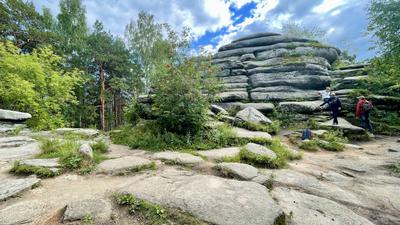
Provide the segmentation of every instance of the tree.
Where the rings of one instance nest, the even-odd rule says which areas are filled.
[[[45,10],[43,15],[40,15],[35,9],[33,3],[20,0],[6,0],[0,3],[0,36],[3,41],[11,41],[24,52],[30,52],[35,48],[46,46],[46,45],[55,43],[59,40],[55,33],[48,29],[49,11]]]
[[[79,76],[79,72],[75,70],[70,72],[66,72],[61,69],[61,57],[57,56],[48,48],[38,49],[34,49],[31,54],[20,54],[21,50],[9,42],[5,43],[0,43],[0,69],[2,73],[0,77],[0,107],[15,110],[27,112],[32,114],[32,118],[28,122],[29,125],[38,130],[56,128],[64,125],[65,121],[62,115],[62,110],[69,105],[77,103],[73,90],[74,86],[78,85],[80,81]]]
[[[293,37],[297,37],[311,39],[316,40],[322,42],[326,42],[326,31],[322,29],[317,26],[311,27],[313,28],[308,28],[299,23],[289,21],[289,22],[284,23],[282,24],[281,33],[286,36]]]
[[[368,29],[369,33],[376,37],[376,44],[380,49],[382,53],[387,54],[393,54],[400,55],[400,0],[372,0],[370,4],[368,10],[369,20]]]
[[[126,27],[125,32],[125,36],[127,40],[130,50],[133,56],[136,60],[141,70],[140,75],[144,84],[145,93],[148,93],[150,90],[150,78],[154,73],[156,64],[159,57],[159,52],[157,51],[156,44],[163,39],[163,24],[156,23],[153,15],[147,13],[142,11],[140,12],[136,21],[131,21]]]

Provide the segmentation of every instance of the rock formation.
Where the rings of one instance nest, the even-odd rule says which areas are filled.
[[[222,102],[244,102],[248,101],[255,102],[274,102],[298,100],[314,100],[319,99],[315,92],[322,89],[331,83],[331,79],[329,71],[331,64],[338,58],[340,51],[336,48],[324,45],[316,41],[302,38],[287,37],[276,33],[259,33],[238,39],[227,45],[221,47],[214,57],[213,63],[219,66],[221,70],[218,74],[223,84],[223,92],[219,94]]]

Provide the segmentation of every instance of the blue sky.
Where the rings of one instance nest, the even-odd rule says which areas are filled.
[[[194,45],[195,50],[203,48],[209,51],[216,51],[220,46],[228,43],[237,38],[251,33],[271,31],[278,32],[283,22],[294,22],[310,28],[317,26],[327,31],[327,43],[342,49],[348,49],[353,53],[357,54],[359,61],[375,56],[375,52],[368,50],[372,45],[371,38],[365,35],[368,22],[366,10],[370,0],[83,0],[87,13],[88,26],[92,25],[96,19],[102,21],[107,29],[113,34],[123,36],[126,24],[131,20],[135,20],[139,12],[143,10],[153,14],[159,22],[168,22],[174,29],[178,30],[185,26],[191,27],[196,39]],[[55,15],[59,12],[58,5],[58,0],[32,0],[39,11],[44,6],[50,8]]]

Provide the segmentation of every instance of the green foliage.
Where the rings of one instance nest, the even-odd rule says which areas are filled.
[[[205,225],[208,224],[194,217],[189,214],[179,210],[169,209],[164,207],[160,205],[154,204],[144,200],[139,199],[132,195],[126,194],[116,195],[117,204],[128,207],[128,212],[135,215],[143,218],[149,224],[157,225],[174,224],[182,224]]]
[[[28,120],[28,125],[38,130],[56,128],[64,125],[64,120],[61,111],[63,107],[76,103],[76,99],[73,92],[73,88],[80,82],[78,71],[66,72],[60,69],[61,58],[53,53],[49,48],[44,48],[39,50],[35,50],[30,54],[21,55],[19,49],[9,42],[4,44],[0,42],[0,69],[3,73],[0,77],[0,100],[2,108],[27,112],[32,114],[32,119]]]
[[[25,176],[34,174],[38,176],[36,177],[43,178],[48,178],[53,177],[58,175],[59,173],[53,171],[48,168],[43,167],[39,167],[26,165],[20,164],[17,160],[14,164],[13,168],[9,171],[12,173],[19,175],[23,175]]]
[[[302,141],[299,143],[299,148],[304,150],[311,151],[318,151],[318,140],[314,139],[310,140]]]
[[[101,153],[105,153],[107,152],[109,147],[105,142],[106,141],[100,140],[90,145],[91,146],[93,151],[96,152]]]
[[[346,137],[344,137],[344,135],[342,131],[338,130],[330,130],[322,134],[321,139],[326,141],[331,142],[347,143],[348,141]]]
[[[369,74],[366,85],[368,85],[366,88],[370,91],[376,94],[400,97],[400,67],[399,63],[400,57],[400,50],[398,55],[393,54],[381,56],[381,57],[373,59],[370,63],[368,70],[368,74]]]
[[[181,135],[166,131],[162,132],[157,123],[153,121],[143,121],[132,127],[128,126],[123,128],[120,132],[114,132],[110,134],[112,141],[117,144],[127,145],[134,149],[136,148],[154,151],[162,151],[167,149],[174,150],[203,150],[237,145],[244,142],[239,140],[228,125],[221,125],[213,129],[205,129],[196,135]]]
[[[385,168],[391,172],[393,174],[394,174],[398,176],[400,176],[400,163],[393,163],[395,164],[391,164],[385,165]]]

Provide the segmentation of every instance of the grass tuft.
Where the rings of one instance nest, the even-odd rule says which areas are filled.
[[[48,178],[56,176],[60,173],[56,172],[55,172],[49,169],[50,168],[32,166],[26,165],[21,165],[18,161],[16,162],[15,162],[13,167],[10,172],[15,174],[18,175],[22,175],[26,176],[34,174],[38,177],[41,178]]]
[[[299,144],[299,148],[304,150],[311,151],[317,151],[319,150],[318,145],[318,140],[314,139],[311,140],[303,141],[302,140]]]

